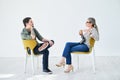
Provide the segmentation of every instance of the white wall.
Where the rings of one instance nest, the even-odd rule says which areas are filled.
[[[51,56],[61,56],[63,48],[64,48],[65,42],[69,41],[78,42],[80,39],[78,32],[79,30],[84,28],[85,26],[85,20],[89,17],[95,17],[100,31],[100,41],[96,43],[95,50],[96,48],[96,55],[99,56],[120,56],[120,35],[119,37],[120,31],[120,0],[0,0],[0,50],[0,57],[23,57],[25,53],[23,47],[21,38],[20,33],[23,27],[22,19],[27,16],[28,16],[32,17],[36,28],[38,29],[43,36],[49,39],[53,39],[55,40],[55,44],[50,50]]]

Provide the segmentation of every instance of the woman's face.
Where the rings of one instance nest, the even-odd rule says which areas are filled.
[[[86,26],[88,27],[92,27],[93,24],[88,20],[86,22]]]

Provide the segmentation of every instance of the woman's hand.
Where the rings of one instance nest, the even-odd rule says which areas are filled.
[[[80,30],[79,33],[79,35],[83,35],[83,30]]]
[[[83,30],[84,32],[89,34],[89,35],[93,34],[91,33],[91,29],[87,29]]]

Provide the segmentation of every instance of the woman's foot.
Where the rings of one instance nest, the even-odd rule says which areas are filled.
[[[68,66],[64,72],[66,73],[70,73],[68,72],[73,71],[73,66],[72,65],[68,65]]]
[[[64,68],[65,64],[65,58],[63,56],[62,58],[58,64],[55,65],[58,67],[62,67],[63,66]]]
[[[64,67],[65,66],[65,62],[60,63],[56,64],[57,67],[62,67],[63,66]]]

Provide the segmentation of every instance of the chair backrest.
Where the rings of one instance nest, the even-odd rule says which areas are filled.
[[[35,40],[23,40],[23,44],[25,49],[30,48],[32,51],[34,49],[37,44],[37,41]]]
[[[93,46],[94,48],[95,40],[93,38],[90,38],[90,42],[89,40],[90,44],[91,49]]]

